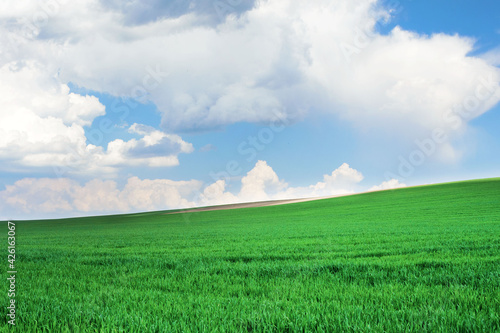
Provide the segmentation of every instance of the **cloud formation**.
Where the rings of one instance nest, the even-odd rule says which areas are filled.
[[[390,179],[392,180],[384,181],[382,184],[371,187],[368,191],[376,191],[392,189],[401,188],[408,186],[396,179]]]
[[[167,134],[151,127],[135,123],[129,129],[130,133],[138,134],[142,138],[125,141],[118,139],[109,143],[107,149],[106,154],[102,157],[106,165],[145,165],[151,167],[173,166],[179,164],[177,156],[181,153],[190,153],[194,150],[193,145],[182,140],[180,136],[171,134]]]
[[[76,149],[89,152],[96,147],[87,146],[83,126],[90,124],[94,118],[105,113],[105,108],[95,97],[78,95],[70,92],[67,85],[61,84],[59,80],[50,77],[40,65],[34,62],[19,63],[11,62],[0,67],[0,120],[0,158],[15,164],[34,166],[40,166],[53,165],[54,161],[62,160],[71,151]]]
[[[55,179],[45,178],[28,178],[17,181],[12,185],[8,185],[5,190],[0,192],[0,211],[3,218],[31,217],[35,216],[58,217],[106,213],[113,213],[158,210],[172,208],[191,207],[196,204],[187,200],[200,190],[202,183],[198,181],[174,181],[163,179],[156,180],[140,179],[136,177],[130,177],[123,189],[119,189],[116,182],[111,180],[104,181],[99,179],[92,180],[83,185],[73,180],[66,178]]]
[[[307,187],[292,187],[279,177],[265,161],[259,161],[241,180],[241,190],[236,194],[226,191],[226,180],[219,180],[212,184],[205,185],[200,181],[174,181],[166,179],[142,180],[137,177],[130,177],[121,190],[115,181],[95,179],[81,185],[76,181],[66,178],[55,179],[43,178],[39,179],[31,178],[22,179],[6,187],[6,190],[0,192],[0,215],[4,218],[15,218],[37,216],[58,217],[110,213],[121,213],[207,206],[235,203],[297,198],[320,197],[355,193],[364,190],[359,184],[363,179],[363,175],[345,163],[328,175],[324,175],[323,180]],[[406,186],[396,180],[391,180],[369,190],[379,190]]]
[[[57,167],[60,172],[68,173],[97,172],[112,173],[117,167],[142,165],[154,167],[178,165],[177,154],[193,152],[192,145],[184,141],[177,135],[169,134],[138,124],[132,125],[129,131],[141,137],[127,141],[118,139],[110,142],[106,148],[88,143],[85,134],[85,127],[90,125],[95,118],[105,114],[105,108],[95,96],[73,94],[67,85],[60,82],[57,77],[50,77],[45,69],[36,62],[30,61],[25,63],[19,62],[11,62],[0,67],[0,102],[2,106],[0,110],[0,157],[3,161],[2,168],[22,167],[37,168]]]

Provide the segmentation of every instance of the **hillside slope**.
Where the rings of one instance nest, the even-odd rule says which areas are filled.
[[[339,331],[349,332],[372,331],[406,332],[475,331],[500,331],[500,178],[402,189],[276,206],[167,215],[163,212],[16,223],[18,330],[28,332],[43,328],[49,331],[133,331],[152,332],[175,331],[254,331],[258,332]],[[8,304],[6,293],[1,293],[2,304]],[[2,328],[7,330],[5,317]]]

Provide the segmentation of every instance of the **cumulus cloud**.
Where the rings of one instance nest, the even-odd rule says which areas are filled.
[[[201,206],[248,202],[288,199],[305,198],[322,197],[355,193],[364,190],[359,184],[364,178],[362,174],[345,163],[331,173],[323,176],[323,180],[309,186],[301,187],[295,187],[291,186],[277,175],[275,171],[264,161],[260,160],[256,164],[241,180],[241,190],[236,194],[226,191],[226,180],[220,180],[206,187],[204,192],[197,201]]]
[[[315,184],[305,187],[287,187],[275,196],[276,199],[309,198],[312,197],[321,197],[356,193],[362,189],[358,185],[364,178],[362,173],[350,167],[346,162],[329,174],[323,175],[323,181],[320,181]]]
[[[142,180],[137,177],[131,177],[128,181],[124,189],[120,194],[120,199],[128,203],[130,208],[134,210],[149,210],[187,207],[191,207],[196,204],[188,199],[193,193],[201,188],[202,182],[193,180],[191,181],[174,181],[166,179],[150,180]]]
[[[241,179],[242,186],[238,197],[240,201],[261,201],[268,200],[278,195],[282,191],[288,187],[288,184],[281,180],[271,167],[264,161],[258,161],[252,170],[247,173],[248,174]]]
[[[137,124],[131,126],[130,131],[142,138],[125,141],[119,139],[109,143],[107,149],[87,143],[84,127],[90,125],[95,118],[105,114],[105,108],[96,97],[71,93],[69,87],[56,77],[50,77],[49,73],[37,62],[30,61],[25,63],[19,62],[10,62],[0,67],[0,102],[2,106],[0,110],[0,158],[4,161],[1,168],[10,168],[18,166],[29,167],[57,167],[68,172],[112,172],[117,167],[126,165],[171,166],[178,164],[177,154],[193,152],[192,145],[184,141],[177,135],[170,134]]]
[[[331,87],[331,97],[348,108],[349,112],[340,115],[366,128],[374,127],[389,130],[400,137],[413,139],[429,135],[432,130],[440,128],[450,135],[463,128],[468,121],[484,113],[496,104],[500,98],[499,89],[500,71],[481,59],[467,56],[473,49],[473,43],[470,39],[440,34],[429,36],[421,36],[397,27],[387,36],[376,36],[355,59],[355,63],[347,71],[351,75],[349,80],[324,82]],[[459,128],[449,119],[452,112],[460,114],[463,121]],[[364,70],[356,70],[358,65]]]
[[[403,183],[400,183],[400,181],[396,179],[390,179],[392,180],[385,181],[378,185],[372,187],[367,191],[375,191],[393,189],[406,187],[407,185]]]
[[[203,192],[198,199],[198,204],[201,206],[207,206],[228,204],[240,202],[240,199],[235,195],[229,192],[226,192],[226,181],[221,179],[210,185],[205,188]]]
[[[72,203],[73,190],[77,183],[68,179],[38,179],[28,178],[16,182],[15,184],[6,186],[6,190],[0,192],[0,196],[1,200],[0,205],[4,214],[10,212],[14,212],[17,214],[30,213],[37,217],[46,213],[58,212],[60,214],[64,214],[71,211],[75,208]]]
[[[74,210],[82,212],[125,211],[130,210],[130,206],[126,201],[122,200],[121,192],[117,188],[116,182],[108,180],[109,181],[104,181],[97,179],[95,179],[88,182],[83,186],[79,186],[78,184],[73,184],[72,188],[71,195],[67,200],[72,203]],[[28,210],[27,212],[32,212],[32,210]],[[46,183],[49,180],[45,179]]]
[[[202,182],[194,180],[190,181],[175,181],[164,179],[150,180],[146,179],[142,180],[136,177],[130,177],[123,188],[119,189],[116,182],[111,180],[105,181],[94,179],[81,186],[77,181],[66,178],[55,179],[45,178],[28,178],[20,180],[11,185],[6,186],[5,190],[0,192],[0,210],[4,216],[10,214],[7,218],[42,217],[50,216],[55,217],[70,216],[86,214],[111,213],[158,210],[193,206],[197,203],[188,200],[202,187]]]
[[[0,67],[0,102],[2,106],[0,110],[0,158],[24,164],[37,166],[49,163],[60,157],[67,155],[68,151],[76,148],[86,150],[91,148],[86,145],[83,125],[89,125],[93,118],[104,114],[104,107],[95,97],[78,95],[69,92],[68,86],[59,83],[57,79],[48,77],[41,66],[33,62],[22,64],[11,62]]]
[[[351,168],[346,162],[337,169],[333,171],[331,175],[324,175],[324,181],[318,183],[312,187],[315,193],[321,193],[332,194],[332,192],[338,192],[339,190],[348,192],[352,190],[354,185],[362,181],[364,177],[360,172],[356,170]]]
[[[491,65],[496,66],[500,66],[500,47],[498,47],[496,48],[491,50],[480,56],[483,59]]]
[[[181,153],[190,153],[194,150],[193,145],[182,140],[180,136],[171,134],[167,134],[151,127],[135,123],[129,128],[129,132],[142,136],[139,140],[133,139],[125,141],[119,139],[109,142],[106,153],[101,156],[101,159],[105,165],[145,165],[151,167],[173,166],[179,164],[177,155]]]

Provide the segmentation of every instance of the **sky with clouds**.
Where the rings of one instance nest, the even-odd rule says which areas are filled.
[[[500,3],[495,0],[466,1],[462,0],[427,1],[321,0],[306,2],[287,0],[200,0],[188,1],[87,0],[7,1],[0,4],[0,219],[32,219],[157,210],[250,201],[336,195],[447,181],[500,176],[500,67]]]

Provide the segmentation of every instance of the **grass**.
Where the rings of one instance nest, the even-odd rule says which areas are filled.
[[[16,223],[17,279],[17,332],[311,332],[500,332],[500,178],[402,189],[278,206],[168,215],[161,212],[139,214]],[[7,292],[1,292],[1,304],[8,304]],[[4,316],[0,331],[10,331]],[[2,223],[5,237],[7,233],[6,223]]]

